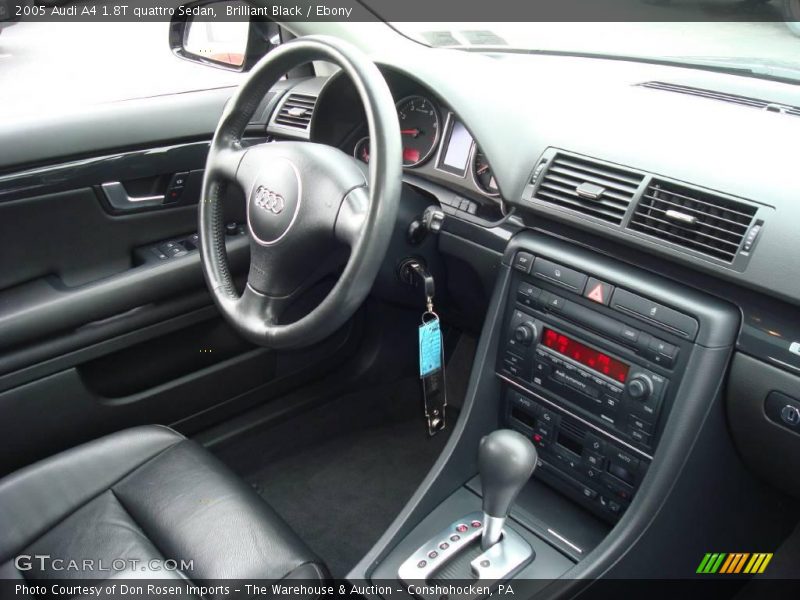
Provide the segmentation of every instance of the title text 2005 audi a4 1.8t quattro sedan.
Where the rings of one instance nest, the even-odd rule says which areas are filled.
[[[342,2],[319,6],[353,11],[319,16],[313,3],[301,3],[302,15],[281,19],[273,4],[203,1],[181,6],[130,2],[127,14],[112,2],[25,3],[0,37],[0,595],[12,597],[352,597],[411,599],[690,597],[741,598],[796,597],[800,546],[800,232],[800,40],[785,3],[685,2],[439,3]]]

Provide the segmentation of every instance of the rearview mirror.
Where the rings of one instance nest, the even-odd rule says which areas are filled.
[[[247,2],[240,0],[202,0],[181,6],[175,12],[170,25],[170,46],[176,55],[186,60],[237,71],[246,71],[270,50],[280,44],[280,30],[277,24],[268,20],[239,15],[247,15]]]

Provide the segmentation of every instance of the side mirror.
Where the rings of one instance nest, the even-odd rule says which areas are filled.
[[[174,53],[181,58],[199,63],[235,71],[246,71],[268,52],[280,43],[280,27],[272,21],[248,16],[248,3],[241,0],[201,0],[180,6],[175,12],[170,23],[169,43]]]

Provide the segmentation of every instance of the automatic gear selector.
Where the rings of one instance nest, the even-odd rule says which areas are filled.
[[[534,471],[537,463],[537,453],[533,443],[520,433],[509,429],[495,431],[483,438],[479,448],[479,467],[483,497],[484,526],[481,543],[482,549],[486,550],[500,541],[504,525],[512,504],[522,488],[527,483]]]
[[[522,488],[532,475],[537,463],[537,452],[532,443],[520,433],[510,430],[497,430],[481,439],[478,458],[483,494],[483,511],[464,515],[418,548],[399,568],[398,577],[407,584],[452,578],[467,575],[482,587],[499,583],[510,578],[534,558],[534,553],[529,543],[510,527],[506,527],[506,520],[513,503]],[[460,565],[468,560],[468,571],[462,571]]]

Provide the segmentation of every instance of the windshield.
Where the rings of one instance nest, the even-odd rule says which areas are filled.
[[[800,23],[786,23],[779,19],[777,14],[767,13],[776,18],[757,22],[706,22],[538,23],[531,22],[473,23],[434,23],[412,22],[393,23],[394,27],[409,37],[430,46],[501,50],[522,50],[620,56],[671,61],[704,66],[745,70],[756,75],[800,81]],[[765,8],[777,12],[780,3]]]

